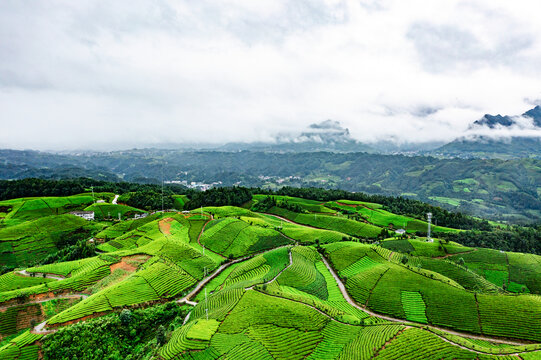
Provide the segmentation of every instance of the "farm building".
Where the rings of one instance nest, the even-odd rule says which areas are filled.
[[[82,218],[86,220],[94,220],[95,216],[95,215],[94,211],[73,211],[69,213],[71,214]]]
[[[397,229],[395,232],[396,234],[401,235],[405,234],[406,232],[406,230],[404,229]]]

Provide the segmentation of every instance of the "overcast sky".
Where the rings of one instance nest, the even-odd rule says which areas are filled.
[[[118,148],[156,143],[213,142],[269,140],[278,132],[301,130],[312,123],[330,119],[340,121],[359,140],[397,139],[401,141],[450,140],[463,134],[471,123],[486,113],[521,114],[541,101],[541,2],[533,0],[447,1],[443,0],[305,1],[256,0],[182,1],[153,0],[77,1],[1,0],[0,9],[0,148],[65,149],[90,148]]]

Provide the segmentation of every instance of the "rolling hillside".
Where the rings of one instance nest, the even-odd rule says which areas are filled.
[[[191,359],[398,359],[436,358],[441,359],[538,359],[541,355],[541,256],[470,247],[440,239],[417,237],[414,232],[426,225],[422,220],[382,211],[380,204],[339,200],[323,203],[292,197],[282,197],[266,212],[253,211],[267,201],[265,196],[255,196],[250,209],[236,206],[206,207],[189,212],[158,212],[142,219],[118,221],[72,219],[94,227],[94,241],[98,242],[95,255],[73,260],[19,267],[0,276],[0,359],[122,358]],[[12,244],[26,244],[24,236],[32,237],[34,246],[47,243],[52,229],[42,226],[43,236],[33,232],[37,219],[9,225],[0,231],[0,241],[8,241],[8,234],[21,233],[23,237],[11,239]],[[404,223],[408,231],[404,236],[382,238],[395,224]],[[64,222],[72,215],[48,215],[46,223]],[[444,227],[439,233],[459,230]],[[5,251],[17,258],[17,250]]]

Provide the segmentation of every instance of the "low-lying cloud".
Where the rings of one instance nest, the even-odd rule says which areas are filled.
[[[449,141],[468,133],[470,124],[487,113],[519,114],[529,109],[532,102],[541,97],[541,23],[537,20],[541,5],[525,0],[512,2],[497,0],[449,1],[412,0],[354,1],[322,0],[318,1],[276,0],[177,1],[169,0],[69,1],[65,0],[24,2],[9,0],[0,2],[0,114],[0,147],[50,149],[119,148],[161,143],[252,141],[272,140],[277,133],[300,132],[310,124],[333,118],[349,129],[353,138],[367,142],[390,139],[406,142]],[[521,129],[517,133],[535,133],[535,129]]]

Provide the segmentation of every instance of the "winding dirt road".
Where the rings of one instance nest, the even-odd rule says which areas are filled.
[[[45,278],[53,279],[58,280],[64,280],[65,278],[64,276],[58,275],[53,275],[46,273],[32,273],[34,274],[34,277],[38,278],[43,277],[44,274],[45,274]],[[16,271],[19,275],[27,277],[32,277],[31,273],[29,273],[25,270],[19,270],[21,271]]]
[[[373,312],[366,307],[358,304],[351,298],[345,287],[345,286],[334,270],[330,265],[325,257],[321,256],[322,260],[330,272],[337,283],[342,294],[349,304],[365,312],[372,316],[394,322],[405,324],[412,324],[413,322],[388,316]],[[519,345],[531,344],[528,342],[524,342],[500,339],[460,332],[432,325],[420,324],[421,326],[445,332],[454,335],[456,335],[467,338],[483,340],[491,342],[512,345]]]

